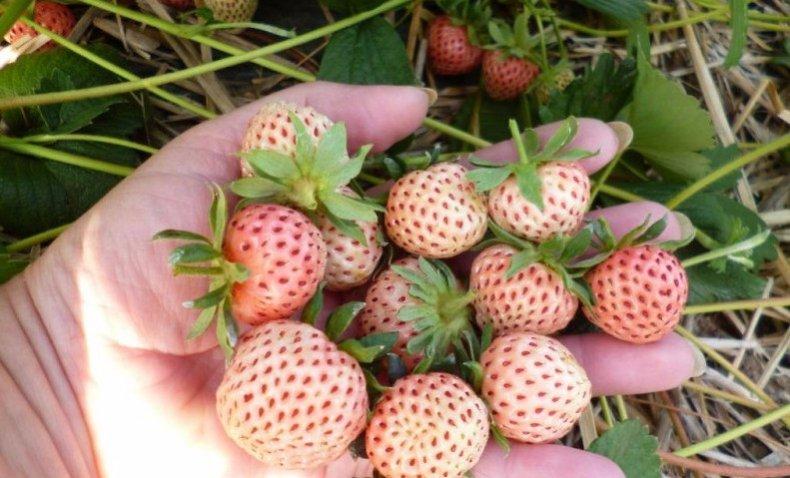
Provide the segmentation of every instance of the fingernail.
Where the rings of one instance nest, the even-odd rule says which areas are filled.
[[[707,364],[706,359],[702,351],[689,341],[687,341],[691,347],[694,357],[694,365],[692,373],[692,377],[696,378],[703,375],[707,369]]]
[[[431,106],[437,101],[438,97],[438,93],[435,89],[425,87],[421,87],[420,90],[424,92],[428,97],[428,102],[429,106]]]

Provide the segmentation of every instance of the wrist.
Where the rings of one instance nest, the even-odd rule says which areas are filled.
[[[79,343],[78,336],[61,336],[62,327],[52,327],[38,308],[27,284],[31,277],[27,271],[0,288],[0,392],[0,430],[0,476],[32,476],[97,476],[90,439],[81,406],[81,388],[78,381],[69,379],[69,375],[79,374],[80,358],[70,355],[76,346],[60,347],[66,340]],[[56,318],[73,322],[66,312]]]

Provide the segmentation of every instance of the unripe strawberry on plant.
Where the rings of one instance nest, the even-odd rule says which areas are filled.
[[[531,84],[540,73],[540,68],[528,59],[510,55],[504,51],[497,50],[486,52],[483,56],[482,67],[485,90],[492,99],[500,101],[513,99],[526,92]]]
[[[475,185],[466,178],[467,169],[458,164],[440,163],[423,170],[413,171],[399,179],[391,188],[386,206],[385,223],[388,235],[394,243],[412,254],[430,258],[446,258],[455,256],[473,247],[485,234],[487,220],[485,198],[475,190]]]
[[[516,333],[496,338],[482,354],[480,362],[483,368],[482,395],[489,405],[493,420],[505,437],[524,443],[548,443],[563,437],[572,429],[591,399],[591,384],[585,372],[565,346],[555,339],[531,333]]]
[[[327,247],[327,260],[325,281],[327,289],[337,291],[348,290],[364,284],[374,272],[383,252],[383,248],[379,242],[379,224],[375,222],[356,221],[356,225],[363,233],[366,240],[364,243],[342,232],[328,219],[322,216],[318,221],[318,225]],[[348,196],[356,197],[356,192],[345,186],[341,191]]]
[[[657,341],[672,331],[680,319],[688,296],[688,279],[684,268],[675,255],[654,245],[626,246],[589,271],[585,277],[592,292],[594,304],[583,309],[589,320],[607,333],[624,341],[641,344]]]
[[[74,27],[76,22],[74,15],[68,7],[59,3],[44,0],[40,0],[35,2],[33,22],[61,36],[68,36]],[[22,37],[25,36],[35,37],[39,34],[31,27],[21,21],[17,21],[5,35],[4,38],[7,42],[12,43]],[[54,47],[56,44],[49,40],[41,50]]]
[[[515,98],[526,92],[534,80],[540,73],[540,69],[532,56],[531,52],[537,44],[537,40],[529,35],[527,14],[523,13],[516,17],[513,27],[501,20],[495,20],[488,23],[488,32],[494,43],[486,46],[487,51],[483,57],[482,67],[484,87],[489,96],[495,100],[507,100]]]
[[[548,71],[544,72],[539,76],[537,86],[534,91],[536,96],[541,104],[548,102],[552,92],[562,92],[572,83],[575,77],[573,70],[568,66],[566,62],[562,62],[556,65]]]
[[[566,148],[576,134],[578,123],[575,118],[569,117],[542,147],[536,133],[530,129],[521,134],[515,121],[511,119],[511,133],[518,146],[519,158],[517,162],[501,165],[470,157],[470,162],[481,167],[470,172],[467,176],[475,182],[479,191],[489,192],[488,211],[492,220],[511,233],[534,242],[544,241],[554,236],[574,234],[581,228],[590,192],[590,181],[585,171],[575,162],[595,153]]]
[[[320,232],[307,217],[295,210],[276,204],[251,204],[236,211],[227,223],[227,202],[222,189],[214,184],[214,197],[210,212],[211,237],[204,237],[193,232],[174,230],[164,230],[155,235],[154,239],[188,241],[185,245],[176,248],[170,253],[169,260],[175,275],[202,275],[211,278],[208,292],[203,296],[184,303],[186,307],[202,310],[188,335],[188,340],[201,335],[216,318],[217,338],[226,356],[231,357],[237,334],[237,320],[254,325],[274,320],[288,318],[305,306],[315,293],[324,275],[326,260],[326,248]]]
[[[440,75],[459,75],[469,73],[479,66],[482,60],[483,54],[483,49],[474,44],[470,40],[466,26],[462,24],[455,24],[449,16],[439,16],[430,22],[428,29],[428,52],[431,70]]]
[[[247,199],[285,204],[300,210],[319,226],[329,247],[327,286],[330,290],[345,290],[365,283],[374,270],[382,252],[377,240],[378,222],[377,212],[385,209],[355,193],[348,185],[359,173],[370,146],[362,147],[354,157],[348,156],[345,126],[341,123],[335,124],[312,108],[278,102],[265,104],[249,123],[242,145],[241,166],[244,177],[231,184],[232,191]]]
[[[218,389],[216,409],[221,423],[229,437],[245,451],[267,465],[289,469],[309,469],[325,465],[341,456],[350,444],[365,428],[368,408],[368,399],[364,375],[357,361],[334,344],[319,330],[300,322],[280,320],[269,322],[252,329],[241,337],[235,357],[228,368]]]
[[[398,380],[382,397],[374,409],[366,435],[366,449],[371,462],[379,473],[386,478],[443,477],[462,478],[479,461],[487,442],[489,434],[488,412],[483,402],[468,385],[456,376],[444,373],[413,374]]]
[[[196,6],[209,8],[213,13],[214,19],[220,22],[227,23],[236,23],[249,22],[253,17],[258,5],[258,0],[196,0]]]
[[[407,257],[395,262],[374,279],[366,294],[365,306],[358,318],[363,334],[398,332],[398,337],[392,349],[403,361],[407,369],[412,370],[427,354],[429,362],[443,358],[451,345],[463,332],[471,330],[470,324],[472,295],[465,291],[446,265],[439,261],[429,261],[423,258]]]

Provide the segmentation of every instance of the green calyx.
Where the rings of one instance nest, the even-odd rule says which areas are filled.
[[[477,46],[481,46],[487,43],[490,39],[485,35],[487,30],[487,26],[492,16],[490,4],[489,0],[437,0],[437,5],[449,15],[454,25],[461,26],[466,26],[470,43]]]
[[[519,160],[515,162],[504,164],[499,164],[471,156],[469,161],[479,167],[468,172],[467,177],[474,182],[479,192],[485,192],[495,188],[513,175],[516,179],[519,189],[524,198],[542,210],[544,206],[541,191],[541,182],[538,172],[538,168],[541,164],[553,161],[568,162],[574,162],[598,153],[579,149],[567,147],[576,135],[578,128],[578,122],[575,117],[570,117],[563,121],[555,132],[541,149],[539,138],[536,131],[532,129],[528,129],[520,133],[516,120],[510,118],[509,125],[518,154]]]
[[[538,262],[544,265],[559,275],[565,287],[586,305],[591,304],[593,299],[588,287],[581,278],[590,266],[574,261],[592,245],[593,233],[592,226],[583,227],[576,235],[557,235],[537,245],[515,236],[502,228],[493,221],[489,221],[489,228],[494,236],[480,243],[475,249],[483,249],[493,244],[506,244],[518,250],[510,259],[510,265],[505,274],[506,279],[514,277],[520,271],[531,264]]]
[[[451,345],[464,333],[472,330],[470,321],[472,314],[470,305],[475,295],[470,291],[464,291],[448,266],[441,261],[419,258],[419,270],[415,271],[401,266],[393,265],[392,269],[411,284],[409,295],[420,303],[417,305],[402,307],[397,314],[400,320],[411,321],[418,334],[406,344],[408,353],[414,355],[422,353],[425,357],[417,369],[428,369],[432,363],[442,360],[448,352]]]
[[[153,240],[186,240],[186,244],[173,249],[168,258],[175,275],[185,275],[208,276],[211,280],[208,292],[202,296],[184,303],[184,307],[202,310],[187,336],[189,341],[202,335],[212,323],[216,321],[216,333],[217,339],[228,360],[233,356],[233,351],[238,338],[238,328],[230,309],[230,296],[233,284],[245,281],[248,277],[249,271],[244,265],[227,261],[222,254],[222,246],[227,220],[227,201],[223,191],[218,185],[212,184],[214,198],[211,205],[209,219],[212,236],[208,238],[193,232],[169,229],[161,231],[154,236]]]
[[[349,157],[346,148],[346,130],[344,124],[336,123],[324,134],[316,145],[300,119],[291,114],[289,115],[296,132],[296,152],[293,158],[271,150],[256,149],[240,154],[255,173],[255,177],[238,179],[231,184],[231,191],[246,199],[242,204],[252,201],[272,201],[291,205],[314,217],[319,214],[326,216],[339,230],[364,244],[365,240],[364,234],[354,221],[377,222],[377,211],[384,211],[383,207],[363,198],[346,195],[342,191],[361,171],[365,157],[371,148],[370,144],[363,146],[354,157]]]
[[[523,12],[515,18],[513,26],[498,18],[492,20],[488,22],[487,29],[491,42],[483,47],[489,50],[497,50],[501,52],[505,58],[512,56],[518,58],[527,59],[539,65],[543,63],[541,59],[532,53],[535,48],[540,44],[540,37],[530,35],[528,26],[530,15],[528,12]]]

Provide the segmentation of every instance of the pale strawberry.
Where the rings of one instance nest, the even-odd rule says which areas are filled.
[[[258,149],[270,150],[291,157],[296,156],[296,131],[289,114],[293,114],[302,121],[308,133],[316,145],[324,134],[333,125],[332,121],[309,106],[298,106],[290,103],[278,102],[271,102],[263,105],[259,111],[249,122],[242,143],[242,152]],[[245,159],[241,158],[242,175],[249,178],[255,174]]]
[[[395,244],[413,254],[431,258],[446,258],[455,256],[473,247],[485,235],[487,220],[485,197],[475,191],[475,185],[465,177],[467,170],[459,164],[440,163],[423,170],[413,171],[399,179],[392,187],[389,194],[385,216],[385,223],[388,235]]]
[[[366,435],[366,449],[371,462],[379,473],[386,478],[442,477],[451,478],[461,478],[477,463],[482,454],[489,436],[488,412],[483,402],[466,383],[457,377],[446,373],[413,374],[399,380],[382,397],[375,407]]]
[[[68,36],[71,32],[75,25],[76,21],[75,17],[68,7],[59,3],[44,0],[40,0],[35,3],[33,21],[39,25],[61,36]],[[20,38],[24,36],[34,37],[39,34],[31,27],[21,21],[17,21],[6,34],[4,38],[7,42],[12,43]],[[42,49],[54,47],[55,43],[49,41]]]
[[[539,67],[527,59],[510,55],[498,50],[488,51],[484,54],[482,64],[483,80],[486,91],[493,100],[508,100],[513,99],[526,92],[530,85],[540,73]]]
[[[280,320],[269,322],[252,329],[241,337],[234,359],[227,370],[217,391],[217,412],[221,423],[229,437],[245,451],[267,465],[289,469],[308,469],[325,465],[341,456],[350,444],[365,428],[368,406],[368,399],[364,375],[359,365],[351,356],[341,351],[320,331],[306,324],[294,321]]]
[[[508,245],[501,244],[489,247],[480,253],[473,262],[470,277],[470,289],[475,295],[474,304],[477,322],[481,327],[491,323],[495,337],[515,332],[532,332],[545,335],[552,334],[566,327],[574,316],[578,306],[578,299],[567,290],[560,275],[542,263],[534,262],[522,268],[509,278],[507,273],[511,265],[511,259],[519,251]]]
[[[489,405],[494,422],[505,437],[524,443],[548,443],[563,437],[572,429],[591,399],[591,385],[586,374],[567,348],[555,339],[531,333],[516,333],[496,338],[482,355],[480,362],[483,368],[482,395]]]
[[[348,290],[366,283],[375,270],[383,251],[382,247],[379,242],[379,226],[378,222],[354,221],[364,235],[365,241],[363,242],[342,232],[325,216],[320,216],[318,225],[327,247],[327,259],[325,279],[327,289],[337,291]],[[350,188],[346,187],[341,190],[345,195],[353,197],[357,196]]]
[[[414,321],[404,320],[398,316],[398,312],[404,307],[420,305],[422,301],[413,297],[409,294],[411,283],[390,267],[378,275],[367,290],[365,301],[366,306],[358,317],[361,328],[364,335],[383,332],[398,332],[398,338],[392,351],[401,357],[410,371],[422,359],[422,354],[412,355],[407,352],[406,347],[409,341],[418,335],[414,325]],[[397,261],[393,264],[415,271],[419,270],[418,259],[411,257],[407,257]]]
[[[508,231],[531,241],[540,242],[559,234],[574,234],[582,225],[590,192],[590,181],[585,171],[577,164],[570,162],[549,162],[537,167],[537,175],[541,184],[540,194],[543,204],[543,209],[523,196],[515,177],[511,177],[489,192],[488,210],[491,218]]]
[[[436,73],[442,75],[459,75],[471,72],[480,65],[483,55],[483,51],[478,45],[471,44],[466,25],[460,24],[454,24],[452,19],[447,15],[436,17],[428,26],[428,53],[430,60],[430,67]]]
[[[681,317],[688,295],[688,278],[682,264],[673,254],[653,245],[641,245],[620,249],[589,272],[585,277],[590,287],[594,300],[592,307],[584,307],[584,313],[593,323],[609,334],[622,340],[634,343],[646,343],[656,341],[670,333]]]
[[[229,23],[249,22],[253,17],[258,5],[258,0],[195,0],[196,6],[209,8],[213,13],[214,19],[220,22]]]
[[[463,333],[471,331],[471,303],[474,295],[464,290],[447,265],[441,262],[407,257],[396,262],[376,278],[367,292],[366,305],[359,317],[362,330],[365,334],[384,332],[399,332],[393,351],[401,357],[409,371],[423,358],[429,364],[444,357],[454,343]]]
[[[244,265],[249,271],[249,277],[242,282],[235,283],[232,288],[231,306],[235,319],[254,325],[272,320],[290,317],[305,305],[313,295],[324,275],[326,260],[326,247],[319,231],[307,217],[297,211],[283,206],[270,204],[252,204],[235,213],[230,220],[225,236],[223,250],[226,260]]]

